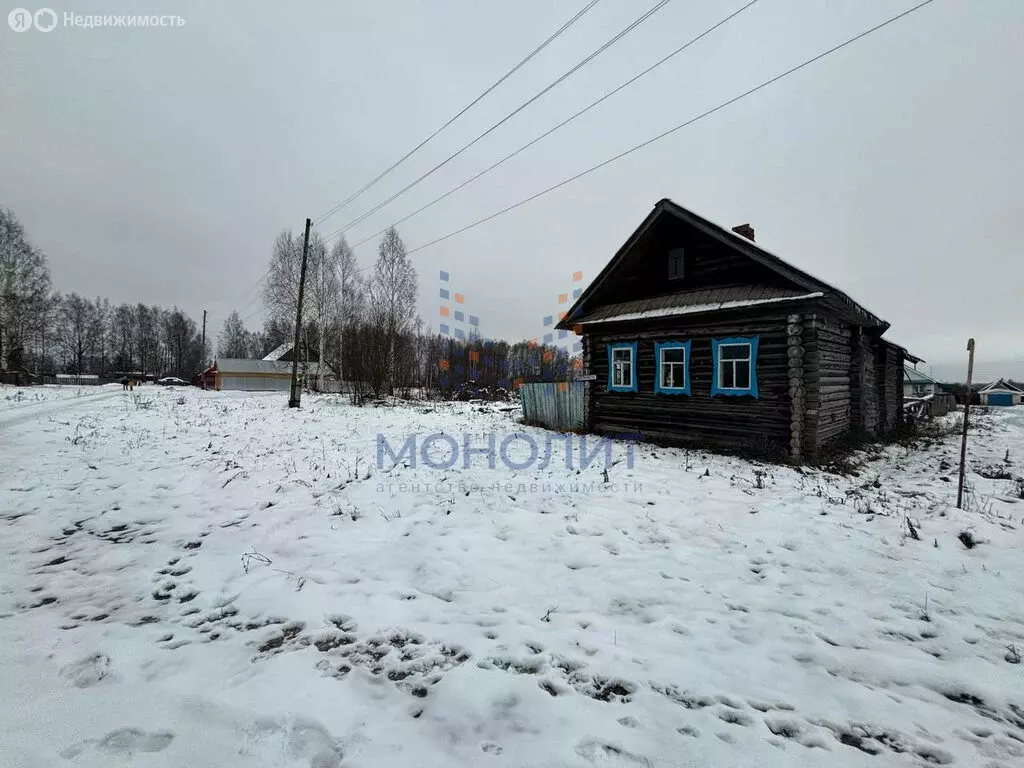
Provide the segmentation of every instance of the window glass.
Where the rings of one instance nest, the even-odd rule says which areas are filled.
[[[615,387],[631,387],[633,383],[633,361],[632,349],[628,347],[612,349],[612,385]]]
[[[748,360],[739,361],[734,365],[735,373],[735,387],[745,389],[749,388],[750,384],[750,364]]]
[[[674,362],[685,363],[685,348],[680,347],[661,349],[662,361],[664,363]]]

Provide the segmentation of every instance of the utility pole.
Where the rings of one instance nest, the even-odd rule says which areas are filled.
[[[968,424],[972,392],[972,380],[975,345],[975,341],[972,337],[968,342],[969,357],[967,379],[967,391],[964,414],[958,488],[957,508],[962,509],[963,494],[965,477]]]
[[[301,389],[298,378],[299,349],[302,324],[302,314],[304,291],[307,263],[309,236],[311,224],[311,219],[307,218],[305,224],[303,247],[296,315],[294,343],[292,351],[293,357],[290,398],[288,404],[289,408],[297,408],[301,406]]]
[[[201,369],[200,374],[202,377],[202,388],[205,388],[205,376],[203,375],[206,369],[206,349],[205,345],[206,335],[206,328],[207,312],[204,308],[203,313],[202,335],[201,352]]]

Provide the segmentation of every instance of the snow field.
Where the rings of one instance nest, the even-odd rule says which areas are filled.
[[[547,434],[488,404],[412,404],[356,409],[332,397],[306,397],[302,411],[287,410],[284,396],[153,389],[49,406],[0,424],[0,548],[5,562],[0,598],[1,765],[25,766],[134,764],[150,766],[681,766],[1017,765],[1024,759],[1024,665],[1013,662],[1012,646],[1024,654],[1024,604],[1020,590],[1023,504],[1015,481],[1024,467],[1024,408],[984,415],[972,433],[969,509],[955,510],[958,439],[950,436],[870,452],[857,477],[762,464],[701,452],[637,445],[632,469],[617,449],[605,485],[601,462],[578,472],[556,456],[547,467],[515,471],[479,456],[446,470],[375,464],[378,432],[397,448],[408,434],[471,434],[475,446],[521,431],[543,445]],[[966,529],[981,543],[968,550],[956,536]]]

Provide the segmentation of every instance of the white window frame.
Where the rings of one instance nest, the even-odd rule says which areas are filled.
[[[611,391],[633,391],[637,390],[636,371],[635,346],[632,342],[628,344],[610,345],[610,363],[611,367],[610,384]],[[623,373],[626,361],[616,361],[616,354],[623,351],[628,352],[628,368],[630,375],[629,383],[615,383],[616,373]]]
[[[753,367],[753,345],[749,342],[735,342],[718,345],[718,389],[725,391],[739,391],[746,392],[751,390],[754,372]],[[735,385],[737,378],[736,363],[747,362],[748,378],[746,386],[734,386],[728,387],[724,386],[723,364],[731,364],[733,371],[733,381]],[[746,347],[747,352],[746,357],[730,358],[724,358],[721,351],[731,347]]]
[[[656,353],[656,373],[655,392],[666,394],[690,394],[689,366],[690,360],[690,342],[667,341],[669,342],[655,342]],[[679,350],[682,354],[682,361],[666,361],[665,352]],[[665,382],[665,373],[667,368],[673,380],[671,384]],[[675,375],[681,368],[681,376]]]

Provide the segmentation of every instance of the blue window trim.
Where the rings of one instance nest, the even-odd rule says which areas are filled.
[[[691,382],[690,369],[691,341],[682,342],[670,341],[668,342],[654,342],[655,353],[656,373],[654,387],[655,393],[670,395],[691,395]],[[685,349],[684,364],[684,386],[662,387],[662,350],[669,349],[681,349]]]
[[[713,364],[711,396],[751,396],[755,398],[759,398],[756,370],[759,336],[755,335],[750,337],[733,337],[718,339],[712,339]],[[719,349],[721,345],[748,344],[750,348],[750,387],[741,389],[724,389],[719,386],[719,372],[720,366]]]
[[[638,342],[607,344],[608,364],[608,391],[613,392],[638,392]],[[613,383],[613,375],[614,371],[613,362],[613,351],[622,349],[627,349],[631,350],[631,386],[615,386]]]

